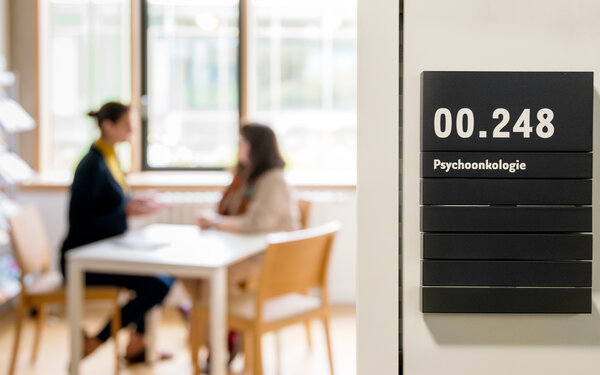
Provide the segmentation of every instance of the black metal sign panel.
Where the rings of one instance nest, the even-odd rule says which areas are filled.
[[[544,233],[569,232],[592,232],[592,207],[497,207],[441,206],[422,206],[422,231],[427,232],[476,232],[499,233],[506,232]]]
[[[510,312],[589,313],[591,309],[592,209],[592,186],[593,74],[589,72],[422,72],[422,99],[421,190],[423,245],[422,279],[424,312]]]
[[[473,233],[464,234],[460,233],[423,233],[423,259],[485,260],[592,260],[592,249],[593,243],[591,234],[493,234],[487,233],[483,234]]]
[[[593,73],[589,72],[422,72],[422,151],[592,151]]]
[[[422,179],[422,205],[518,205],[588,205],[592,203],[592,180],[535,180],[517,179],[513,180],[473,179]]]
[[[591,313],[592,307],[591,288],[490,288],[486,287],[482,288],[469,287],[465,288],[433,287],[422,287],[423,313],[435,313],[439,312],[452,313],[560,313],[564,314]]]
[[[441,260],[423,260],[423,286],[497,286],[550,287],[591,287],[592,280],[591,276],[592,262],[566,261],[463,261]]]
[[[457,152],[423,152],[422,157],[422,178],[429,178],[552,178],[592,179],[592,153],[511,153]]]

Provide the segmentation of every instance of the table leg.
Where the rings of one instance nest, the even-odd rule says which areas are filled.
[[[67,305],[71,342],[71,352],[70,375],[79,375],[79,364],[83,356],[83,340],[81,326],[81,322],[83,302],[84,274],[82,269],[77,265],[69,262],[67,268],[68,268],[67,297]]]
[[[221,268],[215,269],[211,277],[210,290],[210,328],[211,354],[211,360],[210,375],[224,375],[228,374],[227,345],[227,270],[225,266]]]
[[[151,364],[155,364],[158,360],[158,356],[157,339],[158,332],[157,332],[161,322],[161,306],[155,306],[146,313],[145,320],[145,325],[146,329],[145,333],[146,345],[146,362]]]
[[[192,309],[190,317],[190,331],[189,335],[190,341],[190,349],[193,372],[193,375],[200,375],[200,368],[198,360],[198,354],[202,337],[200,333],[203,328],[201,325],[206,324],[199,319],[200,313],[200,281],[196,280],[191,280],[187,282],[187,287],[192,299]]]

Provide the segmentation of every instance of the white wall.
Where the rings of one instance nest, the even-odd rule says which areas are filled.
[[[404,214],[403,237],[404,353],[405,373],[409,375],[456,374],[464,375],[575,374],[597,374],[600,370],[600,272],[596,255],[593,265],[594,304],[592,315],[457,315],[420,313],[420,258],[419,205],[420,73],[425,70],[462,70],[595,71],[594,124],[598,123],[600,76],[600,1],[526,0],[485,1],[479,0],[405,0],[404,59],[404,161],[403,168]],[[594,138],[594,176],[600,176],[599,130],[596,126]],[[600,190],[595,189],[593,194],[594,214],[593,230],[598,235],[599,225]],[[598,254],[600,241],[595,241],[594,252]],[[388,201],[391,197],[381,197],[380,202]]]
[[[356,255],[357,249],[355,237],[356,233],[356,193],[348,188],[340,191],[312,192],[307,194],[306,198],[314,198],[309,219],[309,225],[320,225],[335,219],[342,222],[342,229],[336,240],[330,266],[330,296],[332,303],[343,305],[353,305],[356,301]],[[47,231],[51,248],[54,252],[52,259],[54,267],[58,266],[59,250],[67,230],[67,223],[68,195],[67,190],[45,190],[25,190],[18,193],[18,201],[22,204],[33,204],[39,209]]]
[[[399,208],[399,44],[399,0],[358,0],[358,231],[358,278],[357,323],[357,374],[362,375],[398,375],[398,302],[399,286],[398,282]]]

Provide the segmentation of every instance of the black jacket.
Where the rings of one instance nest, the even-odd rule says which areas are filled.
[[[61,250],[61,267],[64,274],[65,252],[70,249],[124,233],[127,228],[126,213],[125,209],[129,198],[124,194],[123,190],[113,177],[108,168],[100,151],[92,145],[89,151],[83,158],[76,169],[72,186],[69,210],[69,230]]]

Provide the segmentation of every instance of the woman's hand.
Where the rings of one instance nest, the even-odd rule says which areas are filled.
[[[127,216],[139,216],[155,214],[165,207],[164,205],[157,202],[152,198],[132,198],[127,205],[126,210]]]
[[[237,233],[241,232],[241,223],[238,217],[232,216],[223,216],[212,213],[213,214],[203,214],[197,217],[197,222],[198,226],[202,229],[207,229],[214,228],[221,231]]]
[[[205,214],[197,217],[197,222],[198,226],[202,229],[208,229],[212,228],[216,226],[218,222],[217,215],[205,215]]]

